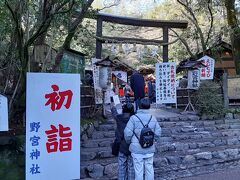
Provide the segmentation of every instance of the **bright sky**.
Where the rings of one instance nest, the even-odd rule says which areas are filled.
[[[152,9],[162,3],[165,0],[95,0],[93,4],[93,7],[98,8],[102,8],[102,7],[111,5],[115,2],[119,2],[119,4],[110,8],[106,9],[103,10],[104,13],[107,13],[117,15],[127,16],[140,17],[146,12]]]

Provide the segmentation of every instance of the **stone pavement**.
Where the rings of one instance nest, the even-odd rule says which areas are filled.
[[[229,169],[221,171],[218,171],[213,173],[207,174],[191,177],[176,179],[179,180],[240,180],[240,168],[236,168],[234,169]]]
[[[177,117],[181,114],[177,112],[173,112],[176,110],[172,109],[168,109],[164,108],[159,109],[151,108],[150,111],[151,114],[153,115],[157,118],[168,118]]]

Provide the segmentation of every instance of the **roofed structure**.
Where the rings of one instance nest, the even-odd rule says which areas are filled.
[[[223,41],[220,41],[218,42],[208,49],[207,50],[205,55],[209,56],[215,59],[215,76],[218,78],[220,78],[224,72],[228,73],[229,76],[235,76],[236,74],[236,70],[235,63],[233,58],[232,49],[231,45]],[[203,52],[202,52],[197,55],[197,59],[199,59],[204,56]],[[190,59],[189,59],[181,62],[179,65],[183,62],[184,63],[188,61],[190,62],[194,62],[196,60]]]

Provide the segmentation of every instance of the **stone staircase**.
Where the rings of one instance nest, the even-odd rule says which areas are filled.
[[[162,134],[160,142],[156,146],[157,151],[155,154],[154,159],[155,179],[166,180],[175,179],[207,173],[223,169],[240,166],[240,119],[205,120],[200,120],[199,117],[192,115],[184,115],[176,114],[176,117],[166,117],[168,118],[159,117],[158,120],[162,128]],[[82,142],[81,153],[81,179],[87,178],[98,179],[117,179],[117,158],[111,155],[111,149],[110,145],[114,139],[114,134],[115,124],[114,120],[110,118],[107,123],[100,125],[97,130],[93,132],[92,139]]]

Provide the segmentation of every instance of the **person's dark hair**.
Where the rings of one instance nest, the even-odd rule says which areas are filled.
[[[139,104],[139,108],[142,109],[150,109],[150,103],[149,99],[143,98],[145,99],[141,99]]]
[[[124,113],[130,113],[132,116],[134,113],[134,107],[132,103],[127,103],[122,106],[123,112]]]

